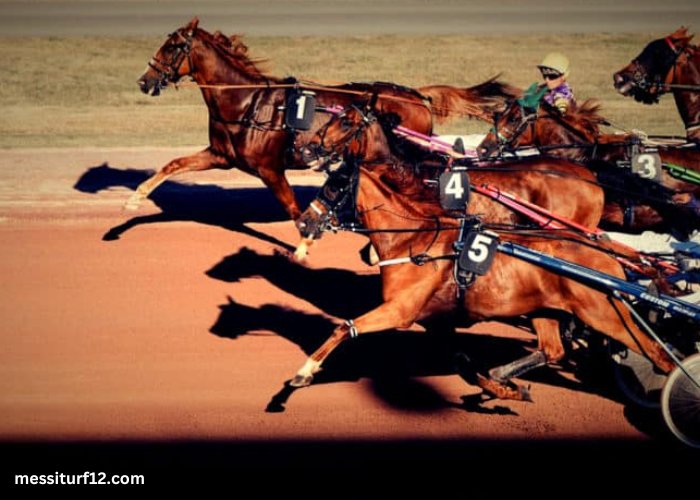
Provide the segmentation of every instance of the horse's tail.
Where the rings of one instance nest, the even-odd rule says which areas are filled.
[[[504,110],[505,102],[521,94],[522,90],[498,80],[500,74],[482,83],[471,87],[461,88],[445,85],[434,85],[418,88],[419,92],[431,99],[433,114],[439,122],[457,116],[467,116],[491,122],[495,113]]]

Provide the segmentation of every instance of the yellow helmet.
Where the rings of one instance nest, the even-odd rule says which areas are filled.
[[[567,57],[560,53],[556,52],[548,53],[538,66],[539,70],[547,69],[554,70],[559,73],[565,76],[569,75],[569,61]]]

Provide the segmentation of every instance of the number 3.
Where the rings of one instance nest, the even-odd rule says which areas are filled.
[[[640,164],[642,164],[644,168],[639,175],[643,178],[652,179],[656,177],[656,173],[655,162],[653,156],[646,154],[640,155],[638,160]]]

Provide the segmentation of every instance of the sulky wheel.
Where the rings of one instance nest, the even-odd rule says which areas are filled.
[[[685,359],[670,373],[662,391],[661,403],[664,420],[672,433],[684,443],[693,447],[700,448],[700,387],[696,384],[700,383],[700,354],[695,354]]]
[[[650,359],[616,343],[612,348],[613,372],[616,384],[624,396],[633,404],[646,408],[658,409],[660,405],[660,395],[667,378],[665,374],[658,373]]]

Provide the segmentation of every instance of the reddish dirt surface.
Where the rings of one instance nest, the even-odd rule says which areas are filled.
[[[529,460],[533,452],[559,463],[562,456],[577,457],[579,451],[600,451],[597,460],[625,453],[637,461],[685,454],[669,436],[660,417],[627,405],[611,391],[581,383],[570,370],[541,369],[521,382],[530,384],[534,402],[489,401],[477,406],[478,390],[454,374],[453,354],[460,349],[487,363],[510,361],[535,344],[530,333],[495,323],[478,324],[454,339],[425,334],[421,329],[366,336],[336,352],[316,385],[292,392],[283,387],[340,319],[355,316],[376,304],[379,288],[376,271],[362,263],[357,253],[366,240],[354,234],[327,235],[312,250],[307,267],[298,266],[279,254],[295,246],[297,231],[259,180],[235,171],[192,174],[165,183],[136,213],[121,208],[134,186],[170,159],[194,150],[77,149],[0,152],[0,274],[2,281],[0,360],[0,440],[7,455],[26,474],[38,463],[51,473],[71,464],[81,471],[102,468],[193,467],[284,468],[302,456],[318,468],[335,464],[367,470],[392,462],[409,471],[458,459],[473,472],[475,464]],[[308,201],[323,178],[310,172],[293,172],[289,176],[302,198]]]

